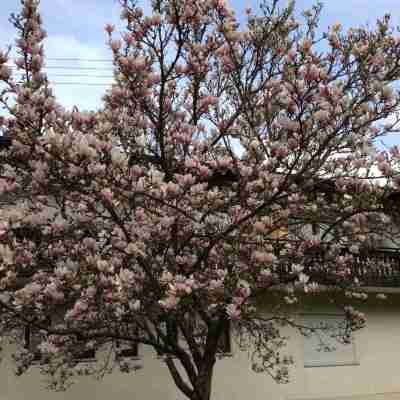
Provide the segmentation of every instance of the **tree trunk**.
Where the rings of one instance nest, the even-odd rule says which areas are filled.
[[[194,397],[192,400],[211,400],[212,381],[214,364],[215,364],[215,357],[212,363],[208,364],[204,370],[199,374],[194,392]]]

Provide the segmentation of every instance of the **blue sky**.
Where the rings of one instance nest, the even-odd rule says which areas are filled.
[[[120,8],[117,0],[42,0],[40,8],[44,21],[44,26],[49,36],[45,43],[46,55],[49,59],[56,58],[110,59],[110,53],[105,43],[106,39],[103,28],[106,23],[113,23],[118,25]],[[325,0],[321,23],[322,30],[339,21],[346,27],[362,25],[366,23],[373,24],[376,18],[386,13],[390,13],[393,17],[393,24],[400,25],[400,5],[399,0]],[[59,82],[109,83],[111,74],[110,63],[52,61],[48,60],[47,65],[59,68],[49,70],[50,79]],[[55,89],[58,98],[65,106],[70,107],[75,104],[82,109],[92,109],[99,105],[104,86],[76,86],[56,84]],[[13,43],[14,31],[7,18],[11,12],[18,12],[20,0],[0,0],[0,47]],[[246,7],[251,7],[255,10],[260,2],[256,0],[231,0],[231,4],[239,17]],[[313,0],[296,0],[296,7],[299,12],[315,3]],[[66,74],[76,74],[91,75],[88,77],[72,77],[58,76]],[[74,70],[69,67],[98,68],[98,70]],[[139,1],[145,8],[149,8],[150,0]],[[64,71],[58,67],[68,67]]]

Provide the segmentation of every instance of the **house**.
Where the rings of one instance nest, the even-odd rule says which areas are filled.
[[[395,251],[380,251],[368,257],[359,256],[358,278],[364,285],[364,292],[368,292],[368,299],[355,299],[359,308],[367,315],[367,327],[355,333],[351,344],[342,344],[328,336],[324,338],[316,336],[305,337],[294,331],[286,332],[290,337],[287,350],[293,357],[295,362],[290,371],[290,383],[278,385],[268,375],[253,373],[248,353],[240,351],[232,337],[230,354],[223,354],[217,362],[215,371],[213,399],[226,399],[241,400],[247,397],[255,400],[269,398],[287,400],[318,399],[362,399],[375,400],[400,399],[400,382],[398,370],[400,320],[400,254]],[[150,348],[141,345],[134,350],[121,355],[132,358],[138,369],[135,373],[126,374],[115,371],[98,381],[90,377],[81,377],[66,392],[56,393],[46,389],[46,377],[41,375],[38,367],[32,367],[29,372],[19,377],[14,374],[9,352],[5,345],[3,361],[0,365],[0,400],[21,400],[28,397],[33,400],[88,398],[104,399],[115,398],[122,399],[143,398],[173,400],[183,398],[176,390],[163,359]],[[323,293],[296,316],[298,323],[335,323],[342,317],[337,309],[326,301]],[[80,365],[90,367],[94,355],[89,355]],[[327,352],[320,348],[322,343],[335,349]],[[267,310],[269,300],[265,298],[262,302]],[[104,355],[98,354],[96,359],[101,360]],[[382,292],[388,299],[383,300]]]
[[[287,353],[293,356],[295,362],[290,371],[290,384],[278,385],[267,374],[257,374],[251,371],[251,362],[248,354],[239,350],[234,338],[234,326],[230,338],[226,336],[221,351],[221,357],[216,364],[212,400],[242,400],[247,397],[255,400],[269,398],[276,400],[343,399],[360,399],[377,400],[400,399],[400,381],[398,377],[397,359],[400,352],[400,254],[393,247],[389,249],[382,249],[366,254],[361,253],[355,258],[352,278],[358,279],[369,296],[365,299],[358,293],[348,293],[367,316],[367,327],[355,333],[350,343],[343,344],[326,335],[322,337],[316,334],[305,337],[293,329],[286,332],[289,337]],[[55,393],[46,389],[46,377],[40,374],[39,366],[35,366],[27,373],[20,377],[15,376],[10,352],[12,345],[5,345],[3,361],[0,365],[0,400],[21,400],[28,397],[33,400],[92,398],[104,400],[114,397],[120,400],[142,398],[174,400],[183,398],[174,385],[161,355],[146,346],[126,348],[121,344],[119,356],[132,360],[137,367],[136,373],[126,374],[115,371],[99,381],[83,376],[66,392]],[[337,324],[343,317],[322,291],[320,296],[315,298],[296,315],[296,322],[316,326],[320,324]],[[89,368],[96,359],[99,363],[107,354],[81,353],[79,368]],[[308,274],[317,274],[324,268],[316,253],[314,263],[308,267]],[[27,347],[35,346],[34,336],[27,329],[24,339]],[[271,298],[265,297],[260,300],[260,309],[267,313]],[[384,301],[382,293],[388,297]],[[278,239],[283,232],[276,234]],[[2,208],[6,213],[7,206]]]

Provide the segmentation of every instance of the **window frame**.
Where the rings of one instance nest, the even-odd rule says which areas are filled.
[[[179,330],[176,321],[171,320],[167,318],[165,318],[165,319],[161,321],[159,326],[161,331],[163,332],[163,335],[167,335],[172,334],[174,339],[178,342],[179,340]],[[157,349],[156,352],[158,360],[159,359],[165,359],[166,357],[170,357],[175,358],[175,356],[169,353],[165,353]],[[156,341],[161,342],[160,338],[158,336]]]
[[[32,354],[33,354],[34,358],[32,364],[39,364],[43,363],[46,364],[42,353],[38,347],[41,343],[35,344],[33,339],[35,335],[39,334],[39,330],[32,329],[32,325],[25,325],[23,329],[23,347]],[[83,363],[96,362],[96,349],[85,349],[78,355],[73,357],[73,360],[79,363]],[[49,320],[45,322],[49,327],[53,323]]]
[[[75,356],[74,356],[73,360],[79,363],[89,363],[96,362],[96,350],[94,349],[84,349],[79,355]]]
[[[225,325],[224,326],[223,331],[219,340],[217,355],[217,356],[221,358],[226,357],[231,357],[233,356],[232,347],[232,325],[230,320],[227,320]]]
[[[41,363],[43,359],[43,355],[42,353],[38,348],[39,344],[35,344],[31,342],[33,342],[33,338],[35,334],[30,325],[25,325],[23,329],[23,345],[24,349],[28,351],[29,353],[33,355],[33,359],[32,362],[33,364],[37,364]]]
[[[351,354],[351,361],[334,361],[330,360],[328,361],[314,360],[306,361],[306,341],[308,337],[302,334],[302,345],[303,367],[306,368],[339,367],[344,366],[360,366],[360,361],[358,355],[357,347],[356,342],[356,337],[353,333],[351,336],[351,343],[345,345],[343,343],[342,346],[350,346]],[[299,316],[302,321],[306,322],[307,317],[315,317],[319,319],[319,321],[323,322],[330,319],[338,320],[344,318],[344,314],[336,313],[325,313],[321,312],[313,313],[301,313]],[[325,353],[334,353],[334,351],[328,351]],[[335,340],[336,345],[340,343]]]
[[[115,350],[115,355],[116,359],[120,361],[125,359],[136,360],[140,360],[141,358],[139,354],[139,343],[137,342],[131,342],[119,340],[116,341]],[[139,329],[137,328],[134,332],[136,336],[139,336]]]

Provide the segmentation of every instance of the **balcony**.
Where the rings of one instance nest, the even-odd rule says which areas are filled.
[[[351,281],[358,280],[361,286],[366,287],[375,287],[400,288],[400,249],[379,249],[366,252],[360,252],[360,254],[354,255],[351,260],[346,262],[342,265],[338,265],[332,261],[327,260],[323,255],[319,254],[312,255],[304,269],[304,273],[310,276],[310,280],[321,284],[332,285]],[[278,274],[284,280],[292,275],[291,270],[291,265],[287,264],[279,267]],[[350,253],[343,252],[343,256],[350,255]],[[330,271],[327,275],[327,269]]]

